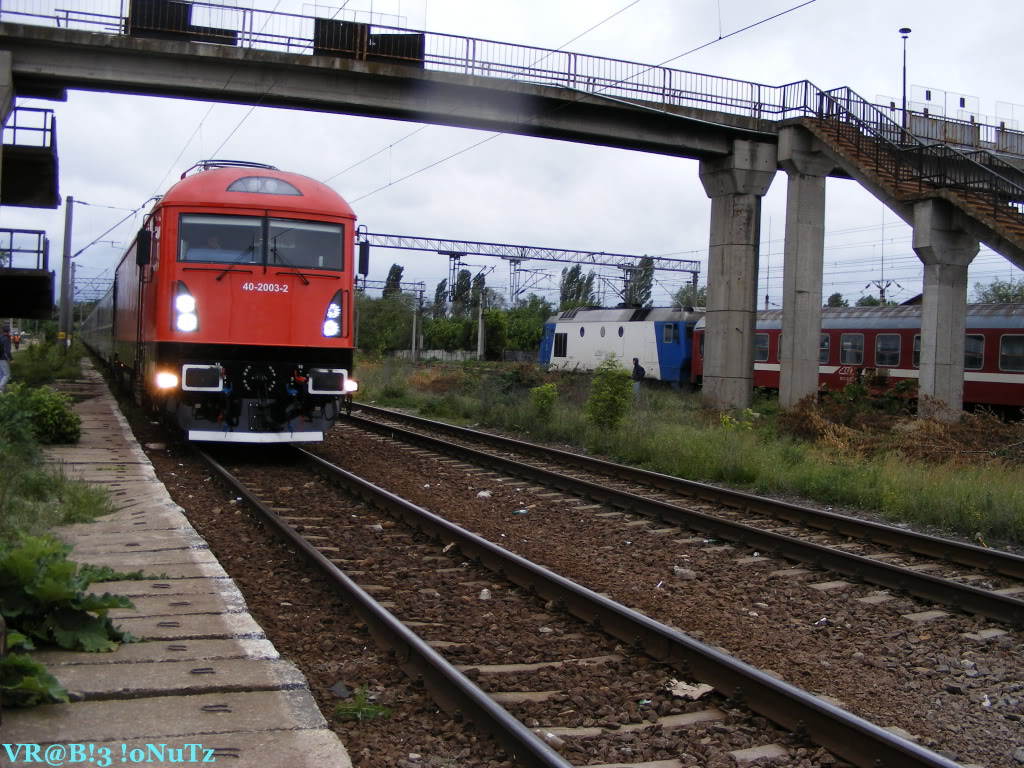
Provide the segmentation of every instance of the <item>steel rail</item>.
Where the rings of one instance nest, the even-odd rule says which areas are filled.
[[[396,664],[412,679],[421,680],[433,700],[456,719],[465,717],[490,734],[508,751],[515,764],[540,768],[572,768],[570,764],[448,662],[430,646],[384,608],[311,544],[254,495],[225,468],[205,452],[197,449],[197,454],[226,485],[260,513],[272,532],[297,551],[325,575],[332,587],[364,622],[377,645],[395,660]],[[360,494],[377,504],[375,493],[391,495],[364,482]]]
[[[804,733],[814,742],[858,766],[896,768],[915,766],[956,767],[956,763],[898,736],[692,638],[582,586],[466,530],[319,457],[302,448],[296,447],[329,481],[344,485],[345,489],[438,540],[457,546],[463,555],[542,598],[556,601],[568,612],[687,675],[712,685],[715,689],[786,728]]]
[[[904,529],[714,486],[543,446],[421,418],[356,402],[355,407],[381,416],[419,425],[479,442],[488,442],[522,453],[636,483],[753,513],[768,515],[791,522],[797,522],[829,532],[862,539],[940,560],[956,563],[1018,579],[1024,580],[1024,556],[910,531]]]
[[[351,419],[352,423],[381,434],[399,436],[406,441],[428,446],[433,450],[467,458],[477,464],[489,466],[504,472],[525,477],[558,489],[704,533],[710,536],[736,542],[790,560],[807,563],[839,573],[857,580],[910,593],[921,598],[1015,625],[1024,625],[1024,602],[1008,596],[951,581],[868,558],[716,517],[712,515],[630,493],[497,456],[396,427],[362,419]]]

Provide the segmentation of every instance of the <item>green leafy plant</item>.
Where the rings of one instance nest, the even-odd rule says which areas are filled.
[[[584,414],[589,421],[597,426],[608,429],[618,426],[623,420],[629,408],[632,397],[632,389],[629,372],[620,366],[615,356],[611,355],[598,366],[593,377],[590,394],[584,407]]]
[[[722,427],[727,430],[752,430],[754,425],[754,420],[761,416],[750,408],[746,408],[740,413],[738,418],[728,413],[722,413],[720,419]]]
[[[558,391],[555,383],[547,383],[530,389],[530,395],[531,403],[538,417],[545,419],[549,417],[558,396]]]
[[[12,651],[0,659],[0,692],[4,705],[16,708],[25,708],[47,703],[69,702],[68,694],[57,679],[50,674],[42,664],[27,656]],[[28,638],[20,632],[12,631],[7,634],[8,646],[12,649],[32,650],[34,646]]]
[[[88,651],[112,651],[122,642],[133,642],[137,639],[114,627],[108,615],[109,610],[119,608],[133,608],[132,602],[123,596],[86,594],[88,582],[78,570],[78,564],[67,558],[72,548],[51,537],[27,537],[16,545],[0,545],[0,613],[10,627],[32,642],[55,644],[64,649]]]
[[[385,706],[371,702],[367,685],[362,685],[351,700],[339,702],[335,707],[334,718],[341,720],[355,720],[361,722],[383,717],[390,717],[391,709]]]

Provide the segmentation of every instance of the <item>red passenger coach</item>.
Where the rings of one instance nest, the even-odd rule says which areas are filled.
[[[921,305],[889,307],[825,308],[822,313],[819,341],[819,385],[821,389],[838,390],[857,380],[880,390],[902,380],[919,379],[921,339]],[[964,402],[984,405],[1024,407],[1024,304],[979,304],[967,306],[964,359]],[[758,312],[754,344],[754,386],[777,389],[779,385],[782,310]],[[694,374],[698,381],[702,375],[705,349],[703,319],[696,326],[694,339],[696,347]]]
[[[134,389],[137,399],[149,401],[186,431],[192,441],[283,442],[320,440],[358,386],[350,376],[353,354],[354,212],[333,189],[306,177],[252,162],[206,161],[189,170],[159,201],[117,269],[113,286],[81,328],[84,341],[111,365],[119,382]]]

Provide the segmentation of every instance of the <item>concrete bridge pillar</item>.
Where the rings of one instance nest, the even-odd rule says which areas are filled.
[[[784,257],[783,311],[780,356],[780,406],[789,409],[804,397],[818,393],[819,345],[821,322],[826,176],[834,169],[834,163],[816,149],[816,142],[811,134],[799,126],[783,127],[779,133],[779,163],[786,172],[788,179]]]
[[[14,93],[12,69],[12,55],[10,51],[0,51],[0,132],[4,127],[14,107]],[[2,147],[0,147],[0,171],[2,171]],[[0,190],[0,200],[2,200],[2,190]]]
[[[750,407],[752,399],[753,353],[760,230],[761,199],[766,193],[776,173],[777,153],[775,145],[735,140],[732,153],[724,158],[701,161],[699,174],[707,195],[712,199],[709,253],[707,310],[704,349],[703,400],[705,407],[718,410]]]
[[[963,372],[965,345],[967,268],[979,250],[979,241],[965,231],[958,211],[946,201],[933,199],[916,203],[914,209],[913,248],[924,265],[924,280],[919,377],[919,416],[949,421],[959,419],[963,401]]]

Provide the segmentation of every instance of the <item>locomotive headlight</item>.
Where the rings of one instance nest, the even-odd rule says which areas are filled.
[[[175,313],[174,328],[182,332],[195,332],[198,328],[197,303],[184,282],[179,281],[177,285],[177,291],[174,302]]]
[[[335,294],[326,308],[322,331],[324,337],[341,337],[343,329],[342,326],[343,321],[342,310],[342,293],[339,289]]]
[[[176,387],[178,383],[178,377],[176,374],[168,372],[158,372],[155,379],[157,388],[162,389],[167,389]]]
[[[350,378],[346,378],[344,385],[344,389],[346,393],[353,393],[358,391],[358,382]]]
[[[188,332],[192,332],[196,330],[198,326],[198,321],[197,316],[193,313],[183,313],[178,315],[176,322],[176,326],[179,331]]]

